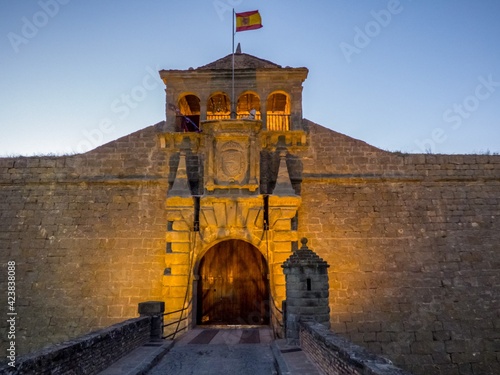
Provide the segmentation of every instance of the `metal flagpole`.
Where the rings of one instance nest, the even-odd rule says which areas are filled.
[[[232,84],[231,105],[231,113],[230,115],[231,119],[236,119],[235,106],[234,98],[235,94],[234,81],[235,59],[234,53],[235,49],[234,50],[235,36],[235,12],[233,7],[232,31]]]

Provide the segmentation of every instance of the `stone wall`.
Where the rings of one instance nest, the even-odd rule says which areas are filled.
[[[321,370],[324,374],[331,375],[410,375],[410,374],[396,367],[387,359],[371,354],[367,350],[356,345],[328,330],[324,325],[313,322],[302,322],[300,325],[300,344],[302,349],[306,354]]]
[[[302,126],[309,131],[306,147],[289,148],[287,163],[292,184],[302,200],[297,219],[283,228],[283,233],[297,227],[299,237],[307,237],[311,248],[329,264],[331,326],[334,331],[417,374],[492,374],[499,370],[500,316],[500,157],[484,155],[408,155],[386,152],[305,120]],[[135,316],[137,303],[147,300],[165,301],[168,312],[175,292],[184,299],[185,289],[176,292],[170,287],[166,252],[168,221],[165,207],[166,193],[176,176],[179,150],[159,147],[162,123],[142,130],[81,155],[58,157],[0,158],[0,261],[2,274],[7,275],[7,261],[16,261],[16,311],[18,315],[16,338],[18,353],[23,354],[51,343],[60,342]],[[261,184],[269,194],[272,190],[280,163],[277,155],[264,151],[260,158],[270,167],[262,167]],[[186,159],[192,192],[199,192],[203,176],[198,165],[204,158],[191,156]],[[270,268],[281,271],[281,264],[290,254],[288,237],[284,256],[277,257],[279,235],[276,235]],[[0,278],[1,299],[6,301],[6,277]],[[6,317],[7,303],[2,303],[0,313]],[[1,351],[5,349],[6,337],[2,336]],[[3,318],[0,329],[5,332],[6,322]],[[199,179],[192,178],[200,170]]]
[[[74,340],[55,345],[17,360],[15,369],[8,366],[0,367],[0,373],[15,375],[69,375],[73,374],[86,375],[96,374],[106,368],[131,351],[149,341],[151,328],[150,317],[141,317],[126,321],[96,332],[91,333]]]
[[[378,354],[390,357],[395,363],[417,374],[494,374],[500,371],[500,226],[500,156],[398,155],[385,152],[313,124],[309,124],[311,149],[303,158],[303,170],[294,173],[302,179],[302,205],[299,211],[299,236],[308,236],[310,248],[329,263],[331,326],[334,331]]]
[[[61,157],[41,157],[0,159],[0,262],[2,275],[0,279],[1,300],[6,301],[6,262],[16,261],[16,347],[18,355],[78,336],[137,315],[137,303],[146,300],[164,300],[162,293],[166,225],[164,201],[167,188],[166,157],[157,145],[156,127],[150,127],[84,154]],[[7,302],[1,304],[0,315],[6,316]],[[2,335],[1,351],[5,352],[6,336]],[[5,332],[6,319],[2,319],[1,330]]]

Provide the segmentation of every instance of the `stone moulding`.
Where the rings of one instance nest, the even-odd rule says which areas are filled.
[[[163,133],[158,135],[160,143],[160,147],[169,151],[177,151],[181,148],[186,148],[190,149],[192,153],[197,153],[201,146],[202,146],[203,136],[201,133],[191,132],[176,132],[174,133]]]
[[[302,151],[306,150],[308,146],[308,142],[307,133],[302,130],[276,131],[269,131],[263,130],[260,135],[260,140],[262,148],[272,152],[276,151],[277,147],[282,146],[286,147],[290,152]],[[280,140],[284,140],[284,144],[280,144],[283,142]]]

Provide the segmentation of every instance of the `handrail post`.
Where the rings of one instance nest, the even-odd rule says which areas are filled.
[[[141,316],[151,316],[151,322],[150,341],[161,341],[163,334],[163,314],[165,310],[165,302],[161,301],[148,301],[139,303],[138,307],[138,311]]]

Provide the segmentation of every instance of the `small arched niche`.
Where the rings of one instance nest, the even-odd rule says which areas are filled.
[[[221,120],[230,119],[231,106],[231,102],[229,96],[222,92],[218,92],[211,95],[208,100],[207,105],[207,120]]]
[[[237,104],[237,118],[241,119],[242,118],[252,119],[259,120],[261,119],[261,110],[260,99],[258,95],[252,92],[245,92],[239,96]],[[255,114],[253,116],[251,113],[252,110],[255,110]]]
[[[290,115],[291,111],[290,104],[290,99],[288,94],[282,91],[278,91],[270,94],[267,100],[267,109],[266,118],[267,130],[276,131],[286,131],[290,130]]]
[[[190,132],[199,131],[200,117],[200,99],[196,95],[190,94],[184,94],[178,101],[178,112],[176,118],[176,130],[179,131]]]

